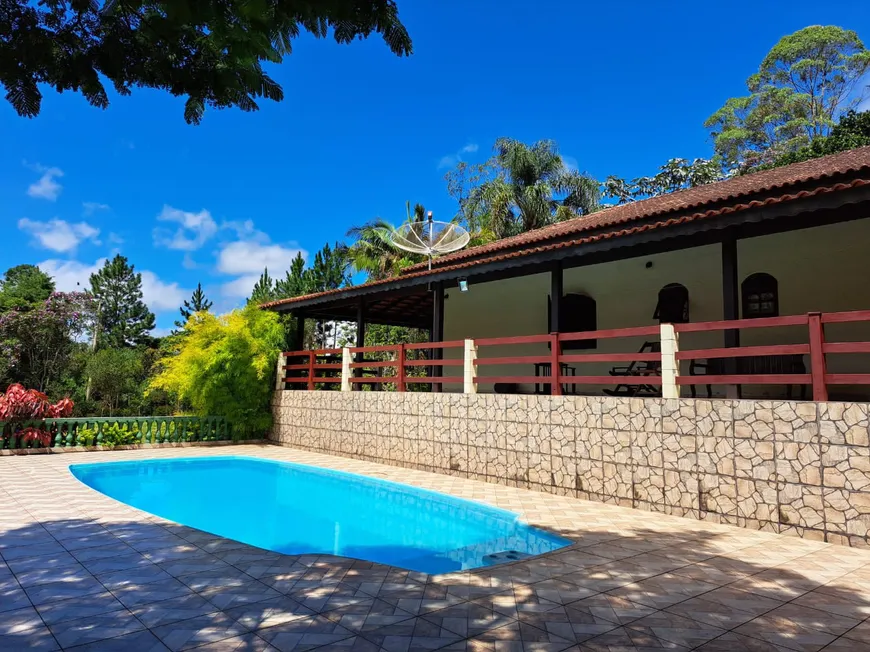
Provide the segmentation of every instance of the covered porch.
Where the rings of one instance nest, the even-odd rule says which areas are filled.
[[[356,322],[357,340],[349,361],[341,350],[302,352],[301,344],[288,353],[282,381],[286,387],[341,388],[342,365],[349,367],[352,388],[466,391],[470,376],[475,391],[519,394],[560,393],[660,396],[663,382],[677,386],[678,395],[772,398],[820,396],[821,385],[832,400],[865,400],[870,394],[870,312],[870,270],[866,251],[870,238],[870,150],[864,149],[615,208],[435,260],[432,271],[413,267],[395,279],[276,303],[269,307],[306,319]],[[428,329],[430,344],[365,348],[365,328],[372,323]],[[811,356],[811,346],[827,346]]]

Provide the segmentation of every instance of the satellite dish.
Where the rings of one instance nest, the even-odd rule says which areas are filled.
[[[470,242],[470,236],[466,229],[455,223],[434,221],[430,210],[426,222],[419,221],[407,222],[403,224],[390,234],[390,241],[396,247],[405,251],[428,256],[428,267],[431,271],[433,256],[453,252],[465,247]]]

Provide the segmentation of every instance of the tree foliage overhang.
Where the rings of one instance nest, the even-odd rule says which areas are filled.
[[[0,0],[0,82],[6,91],[6,98],[21,116],[34,117],[40,113],[42,96],[39,84],[46,84],[58,90],[79,92],[94,106],[106,108],[110,102],[102,78],[108,79],[120,95],[129,95],[134,87],[156,88],[187,98],[183,115],[188,123],[199,123],[206,107],[258,110],[257,98],[279,101],[285,96],[281,87],[263,71],[263,63],[280,63],[292,50],[292,42],[303,30],[321,39],[331,34],[338,44],[379,33],[392,52],[403,57],[412,53],[412,43],[393,0],[109,0],[102,2],[95,0]]]

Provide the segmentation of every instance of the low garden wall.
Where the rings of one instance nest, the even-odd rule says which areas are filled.
[[[740,400],[638,399],[604,397],[370,392],[277,391],[273,402],[275,422],[270,440],[287,446],[638,508],[858,546],[870,545],[870,404]]]
[[[81,448],[108,448],[150,445],[224,441],[232,439],[232,431],[223,417],[169,416],[148,417],[107,417],[53,418],[11,423],[0,421],[0,452],[19,450]],[[37,439],[26,437],[24,433],[27,427],[39,428],[48,433],[50,441],[42,442]]]

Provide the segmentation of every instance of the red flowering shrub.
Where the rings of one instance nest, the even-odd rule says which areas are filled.
[[[31,421],[41,421],[47,418],[60,418],[69,416],[73,409],[73,402],[67,397],[53,405],[47,395],[34,389],[27,390],[21,385],[16,383],[10,386],[4,394],[0,394],[0,421],[5,422],[11,427],[11,436],[21,435],[25,442],[38,441],[44,446],[51,444],[51,434],[44,426],[38,427],[31,424],[21,429],[16,428],[16,423]]]

